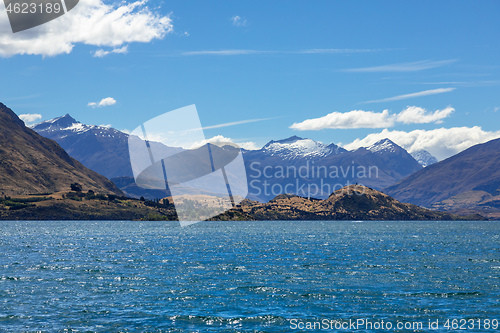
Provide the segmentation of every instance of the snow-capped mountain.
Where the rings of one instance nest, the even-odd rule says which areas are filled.
[[[267,201],[282,193],[291,193],[303,196],[313,196],[319,198],[327,198],[334,188],[338,189],[346,185],[357,183],[379,189],[391,185],[422,168],[419,164],[408,152],[386,138],[368,147],[352,151],[348,151],[333,144],[328,145],[295,136],[283,140],[271,141],[260,150],[244,151],[244,159],[247,170],[250,198],[262,201]]]
[[[56,141],[59,145],[67,151],[69,155],[83,163],[87,167],[105,176],[110,179],[114,177],[123,176],[132,176],[132,172],[129,159],[128,144],[128,134],[119,131],[110,127],[93,125],[87,125],[77,121],[68,114],[64,116],[60,117],[51,120],[45,121],[33,127],[36,132],[43,136]]]
[[[262,152],[271,156],[278,156],[285,160],[291,160],[301,158],[316,158],[325,157],[334,154],[339,154],[348,151],[334,144],[326,145],[320,142],[317,142],[311,139],[306,139],[295,136],[286,139],[275,141],[271,141],[264,146],[261,150]]]
[[[390,140],[386,138],[387,139],[383,139],[368,147],[366,147],[366,149],[372,152],[377,153],[382,153],[386,152],[393,153],[398,149],[402,149],[402,148],[398,146],[393,142]]]
[[[108,126],[88,125],[77,121],[68,114],[66,115],[42,122],[33,127],[34,130],[46,137],[50,136],[59,138],[64,138],[73,134],[81,134],[87,132],[92,132],[93,136],[111,137],[115,137],[115,136],[128,138],[128,135]]]
[[[417,162],[424,167],[426,167],[433,164],[438,162],[438,160],[426,150],[419,150],[414,152],[410,153],[415,160],[417,160]]]
[[[386,152],[390,152],[394,153],[398,149],[403,149],[389,139],[386,138],[379,141],[372,145],[364,148],[372,152],[379,152],[377,153]],[[430,165],[438,162],[436,158],[429,153],[428,151],[424,150],[420,150],[410,153],[410,154],[422,167],[426,167]]]

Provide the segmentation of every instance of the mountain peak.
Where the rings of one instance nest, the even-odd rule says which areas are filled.
[[[302,138],[295,135],[282,140],[271,141],[264,146],[261,151],[274,156],[278,156],[286,160],[290,160],[298,158],[308,158],[325,157],[333,154],[337,154],[345,152],[345,150],[333,144],[327,145],[308,138]]]
[[[368,147],[366,149],[372,152],[395,152],[397,148],[401,148],[389,139],[385,138],[385,139],[380,140]]]
[[[72,127],[76,124],[81,124],[67,113],[66,115],[49,120],[44,121],[36,125],[34,128],[36,131],[51,130],[58,129],[58,130]]]
[[[308,140],[310,139],[305,139],[295,135],[288,138],[280,140],[272,140],[265,145],[264,147],[265,147],[274,143],[281,143],[279,144],[292,143],[298,141],[304,140]]]
[[[51,123],[60,125],[62,127],[66,127],[66,125],[70,125],[76,123],[80,123],[71,116],[70,115],[68,112],[66,115],[56,118],[48,121],[51,122]]]
[[[76,120],[68,113],[63,116],[58,118],[63,119],[70,119],[76,122]]]

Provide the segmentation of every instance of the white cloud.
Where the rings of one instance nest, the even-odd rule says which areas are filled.
[[[256,150],[261,149],[253,142],[241,142],[243,143],[238,143],[239,146],[244,149],[249,150]]]
[[[41,114],[23,114],[19,115],[19,118],[28,126],[32,125],[41,120],[42,116]]]
[[[333,129],[362,128],[377,128],[392,127],[394,124],[394,117],[390,115],[388,110],[385,110],[381,113],[359,110],[354,110],[346,113],[334,112],[319,118],[308,119],[301,122],[292,124],[290,128],[298,130],[319,130],[328,128]]]
[[[112,49],[111,51],[102,50],[104,49],[99,49],[94,52],[93,51],[93,56],[96,57],[100,58],[110,54],[112,53],[117,54],[126,54],[128,51],[128,45],[125,45],[124,47]]]
[[[473,127],[464,127],[442,128],[431,130],[415,130],[410,132],[400,131],[392,131],[385,129],[378,133],[372,133],[362,139],[357,139],[350,143],[343,146],[345,149],[352,150],[361,147],[366,147],[380,140],[387,138],[404,148],[411,153],[420,150],[426,150],[439,160],[445,159],[470,147],[500,137],[500,131],[492,132],[482,130],[478,125]]]
[[[67,14],[47,23],[31,29],[13,34],[6,31],[11,31],[8,20],[1,20],[0,25],[0,31],[5,31],[0,36],[0,56],[10,56],[18,54],[25,54],[51,56],[71,52],[74,46],[79,43],[96,46],[104,46],[117,48],[125,44],[133,42],[149,42],[154,39],[160,39],[173,30],[172,20],[167,16],[161,16],[149,10],[146,0],[142,0],[127,4],[121,2],[112,4],[105,3],[101,0],[80,0],[79,4]],[[7,17],[4,5],[0,7],[0,16]]]
[[[391,64],[387,65],[370,67],[346,69],[342,71],[349,72],[408,72],[419,71],[439,67],[450,64],[457,61],[456,59],[449,59],[451,60],[435,61],[429,61],[429,60],[406,63]]]
[[[235,15],[230,19],[233,25],[239,27],[245,26],[247,25],[247,21],[246,19],[241,17],[237,15]]]
[[[406,124],[440,123],[442,123],[443,119],[448,117],[455,111],[454,108],[448,107],[442,110],[437,110],[432,113],[427,112],[426,110],[420,107],[411,106],[408,107],[397,115],[397,121]]]
[[[290,128],[298,130],[342,129],[363,128],[381,128],[394,127],[397,123],[410,124],[437,123],[441,123],[443,119],[452,114],[455,110],[450,107],[432,112],[429,112],[422,108],[414,106],[410,106],[397,114],[390,114],[388,110],[379,113],[371,111],[355,110],[343,113],[337,112],[333,112],[323,117],[308,119],[301,122],[292,124]]]
[[[207,143],[219,144],[220,143],[234,143],[241,148],[243,148],[249,150],[254,150],[259,149],[254,142],[240,142],[236,143],[230,138],[225,137],[221,135],[218,135],[208,139],[198,142],[194,142],[190,148],[192,148],[199,147]]]
[[[370,103],[377,103],[393,101],[402,100],[411,98],[420,97],[450,92],[456,89],[457,88],[439,88],[437,89],[427,90],[419,92],[407,94],[400,95],[388,98],[363,102],[361,102],[365,104]]]
[[[115,99],[111,97],[106,97],[108,98],[103,98],[101,101],[97,102],[89,102],[88,105],[89,106],[93,108],[99,107],[103,107],[112,105],[116,104],[116,100]]]

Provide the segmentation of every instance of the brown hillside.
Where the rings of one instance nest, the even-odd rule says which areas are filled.
[[[91,190],[102,193],[122,194],[120,190],[109,180],[93,171],[89,170],[80,163],[69,156],[56,142],[45,138],[28,128],[24,124],[11,109],[0,103],[0,195],[18,195],[40,193],[51,193],[70,189],[70,184],[75,183],[81,184],[84,191]]]

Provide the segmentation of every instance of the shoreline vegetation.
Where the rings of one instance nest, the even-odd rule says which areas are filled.
[[[438,221],[451,220],[488,220],[483,216],[476,214],[462,216],[426,209],[412,204],[402,203],[387,195],[373,189],[359,185],[350,185],[334,192],[325,200],[306,198],[294,195],[286,194],[279,195],[266,203],[262,203],[246,199],[234,208],[208,220],[214,221],[277,220],[434,220]],[[137,199],[111,194],[100,194],[90,190],[84,191],[79,187],[72,184],[72,190],[49,193],[0,197],[0,220],[136,220],[159,221],[173,221],[177,220],[174,206],[169,198],[150,200],[142,198]],[[195,206],[194,209],[208,209],[211,207]]]
[[[8,196],[0,197],[0,220],[6,220],[176,220],[175,207],[167,201],[157,200],[136,199],[110,194],[96,194],[91,190],[86,192],[78,191],[64,191],[41,195],[37,194],[12,197]]]

